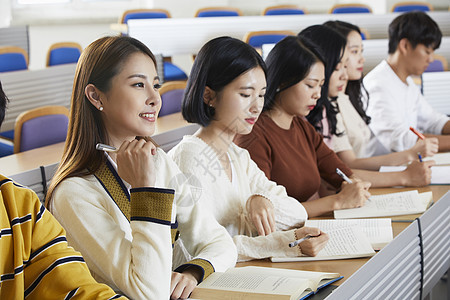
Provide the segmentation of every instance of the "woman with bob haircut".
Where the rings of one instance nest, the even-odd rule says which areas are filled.
[[[286,187],[288,194],[301,202],[306,209],[310,217],[319,216],[337,209],[351,208],[363,205],[370,195],[368,191],[370,183],[355,181],[350,184],[345,182],[336,172],[336,167],[349,176],[353,175],[351,170],[337,157],[335,153],[324,144],[322,136],[304,119],[314,108],[321,94],[322,86],[328,82],[327,77],[337,65],[341,53],[345,44],[334,31],[323,26],[312,26],[311,31],[315,34],[322,35],[336,45],[333,55],[335,65],[329,64],[325,65],[322,53],[312,43],[297,37],[288,37],[277,43],[268,56],[266,61],[268,68],[268,85],[264,109],[252,132],[237,139],[237,144],[247,149],[253,159],[268,178]],[[320,198],[318,194],[321,184],[321,178],[336,189],[340,189],[339,193]]]
[[[72,96],[68,134],[62,160],[50,186],[46,205],[66,229],[69,243],[83,254],[90,269],[96,278],[134,299],[170,299],[187,298],[197,284],[214,271],[224,271],[236,263],[236,252],[233,242],[224,229],[198,205],[181,203],[182,196],[190,195],[190,186],[178,184],[175,180],[181,173],[173,161],[147,137],[154,133],[156,119],[161,106],[161,101],[158,91],[160,86],[157,74],[155,57],[149,49],[138,40],[128,37],[103,37],[90,44],[83,52],[77,65]],[[194,259],[172,271],[172,247],[178,229],[180,238]],[[97,142],[115,147],[118,151],[110,152],[96,150]]]
[[[203,126],[192,136],[185,136],[181,142],[168,153],[187,176],[196,176],[201,183],[203,191],[207,196],[202,199],[201,205],[206,207],[227,230],[237,246],[238,260],[258,259],[273,256],[283,256],[316,255],[326,244],[328,236],[316,228],[299,227],[307,218],[307,213],[301,204],[286,194],[285,188],[267,179],[264,174],[251,159],[247,151],[236,146],[232,141],[236,135],[250,132],[259,115],[264,104],[264,95],[266,91],[266,67],[260,55],[249,45],[239,40],[229,37],[220,37],[207,42],[202,48],[196,58],[189,77],[182,107],[183,116],[189,122]],[[289,247],[289,242],[310,235],[314,237],[303,242],[297,247]]]
[[[341,21],[329,21],[323,24],[337,31],[347,38],[347,44],[348,58],[347,65],[348,82],[346,86],[345,93],[340,93],[334,103],[335,103],[342,118],[342,125],[345,132],[341,137],[332,136],[332,148],[344,162],[352,168],[372,170],[378,170],[381,165],[400,165],[408,163],[417,159],[417,153],[421,153],[422,157],[433,156],[438,150],[438,143],[436,138],[428,138],[424,140],[420,140],[411,148],[404,151],[371,157],[367,157],[366,152],[366,148],[370,145],[373,147],[383,147],[368,126],[371,119],[366,113],[365,109],[370,98],[362,82],[364,61],[363,52],[363,44],[359,27],[349,23]],[[363,103],[363,97],[366,104]]]
[[[312,125],[324,136],[324,140],[328,146],[336,152],[338,156],[346,163],[349,161],[353,164],[350,165],[356,177],[371,182],[372,187],[407,186],[421,186],[429,184],[431,179],[431,162],[421,163],[417,159],[417,150],[412,157],[413,162],[403,171],[399,172],[382,173],[378,172],[379,167],[383,164],[384,160],[377,158],[371,158],[361,159],[354,161],[355,155],[349,142],[347,132],[339,106],[337,102],[338,96],[345,97],[343,92],[348,81],[348,64],[352,65],[355,58],[352,51],[356,47],[353,40],[350,49],[347,43],[342,59],[332,71],[326,88],[327,94],[322,94],[317,106],[316,105],[315,110],[324,112],[322,115],[316,114],[316,118],[308,118]],[[303,35],[309,39],[319,47],[323,51],[329,52],[334,46],[330,40],[317,35]],[[391,164],[401,164],[410,161],[397,159],[400,162],[395,163],[396,159],[402,156],[398,154],[392,154],[393,157],[387,159]],[[357,39],[359,36],[359,46],[362,47],[362,39],[358,33],[354,32]],[[333,61],[328,54],[326,57],[326,64],[331,64]],[[328,129],[335,127],[335,133]],[[341,35],[339,31],[335,33]],[[350,73],[355,76],[354,72]],[[343,35],[347,40],[347,36]]]

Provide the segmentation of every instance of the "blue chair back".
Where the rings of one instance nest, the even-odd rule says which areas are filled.
[[[439,60],[433,60],[435,61],[431,62],[425,71],[426,72],[440,72],[445,71],[445,68],[443,62]]]
[[[196,13],[194,17],[228,17],[241,16],[242,14],[239,9],[230,7],[207,7],[199,9]]]
[[[162,103],[161,109],[158,116],[162,116],[175,113],[180,112],[186,85],[186,81],[176,81],[164,83],[160,90],[160,92]]]
[[[235,12],[229,11],[204,11],[206,12],[201,12],[196,16],[199,17],[224,17],[239,16],[239,14]]]
[[[263,44],[275,44],[277,43],[285,37],[288,35],[284,34],[269,34],[267,35],[259,35],[251,36],[248,41],[248,44],[256,48],[261,48]]]
[[[305,14],[305,11],[301,9],[275,9],[268,11],[264,14],[267,15],[301,15]]]
[[[393,12],[403,12],[416,11],[420,11],[427,12],[431,10],[430,7],[431,6],[419,4],[406,4],[402,5],[398,4],[393,8]]]
[[[67,108],[63,106],[44,106],[24,112],[16,118],[14,141],[14,153],[25,151],[65,141],[68,127],[68,116],[69,112]]]
[[[21,136],[20,152],[21,152],[65,141],[67,135],[68,123],[68,117],[64,115],[46,115],[48,116],[43,116],[32,119],[24,123],[22,127]]]
[[[0,72],[7,72],[23,70],[28,70],[28,62],[27,55],[24,50],[17,47],[4,47],[0,53]]]
[[[72,63],[77,63],[79,58],[81,54],[81,52],[78,48],[74,47],[60,47],[62,48],[57,48],[50,50],[49,56],[48,59],[48,66],[51,66]]]
[[[144,19],[163,18],[169,18],[170,16],[168,13],[162,10],[158,10],[150,11],[152,10],[148,10],[144,11],[131,11],[123,15],[122,23],[127,24],[128,20],[133,19]]]
[[[338,14],[357,13],[371,13],[371,9],[369,7],[362,5],[354,5],[347,4],[349,5],[337,5],[331,9],[331,13],[334,14]]]

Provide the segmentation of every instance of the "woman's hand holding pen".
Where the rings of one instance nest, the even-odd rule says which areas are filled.
[[[435,165],[435,161],[429,160],[431,161],[420,162],[416,160],[407,166],[406,170],[401,172],[406,175],[405,178],[405,183],[402,185],[409,186],[424,186],[430,184],[431,180],[431,166]]]
[[[348,183],[344,181],[341,187],[341,191],[336,195],[335,208],[333,209],[343,209],[359,207],[363,206],[365,202],[369,199],[370,195],[368,190],[372,184],[370,182],[366,182],[355,178],[352,178],[353,183]]]
[[[139,139],[141,140],[126,141],[122,143],[116,154],[117,158],[118,173],[121,178],[130,184],[132,188],[145,187],[150,187],[154,186],[156,180],[153,155],[156,155],[156,147],[153,143],[145,141],[144,139]]]
[[[303,254],[310,256],[316,256],[325,246],[328,241],[329,237],[326,233],[322,232],[320,229],[312,227],[303,227],[295,230],[295,235],[297,239],[300,239],[309,236],[311,237],[307,239],[298,244],[298,246]]]
[[[438,151],[439,146],[438,139],[434,137],[428,137],[425,139],[419,139],[416,143],[409,151],[411,154],[411,159],[409,160],[415,160],[417,157],[417,153],[421,153],[422,157],[429,157],[434,155],[439,152]]]
[[[270,234],[276,230],[275,225],[275,220],[274,209],[272,203],[267,199],[259,195],[254,195],[247,200],[246,207],[250,219],[253,223],[257,230],[259,235],[264,236]]]

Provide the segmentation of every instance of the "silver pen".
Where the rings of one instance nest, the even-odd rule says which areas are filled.
[[[118,151],[115,147],[100,143],[99,143],[97,144],[96,145],[96,150],[104,151],[109,152],[116,152]]]
[[[351,184],[354,182],[349,178],[338,168],[336,168],[336,173],[344,180],[348,183]]]
[[[294,247],[306,240],[310,239],[311,238],[313,237],[310,235],[308,235],[302,238],[297,240],[290,243],[289,242],[289,247]]]

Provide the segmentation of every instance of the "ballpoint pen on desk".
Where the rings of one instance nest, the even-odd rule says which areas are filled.
[[[419,137],[417,138],[424,140],[425,138],[425,136],[421,133],[417,131],[417,130],[412,127],[410,127],[410,130],[415,134]]]
[[[297,240],[290,243],[289,242],[289,247],[294,247],[306,240],[307,240],[313,237],[314,236],[308,235],[302,238]]]
[[[352,184],[354,182],[349,178],[338,168],[336,168],[336,173],[344,180],[348,183]]]

